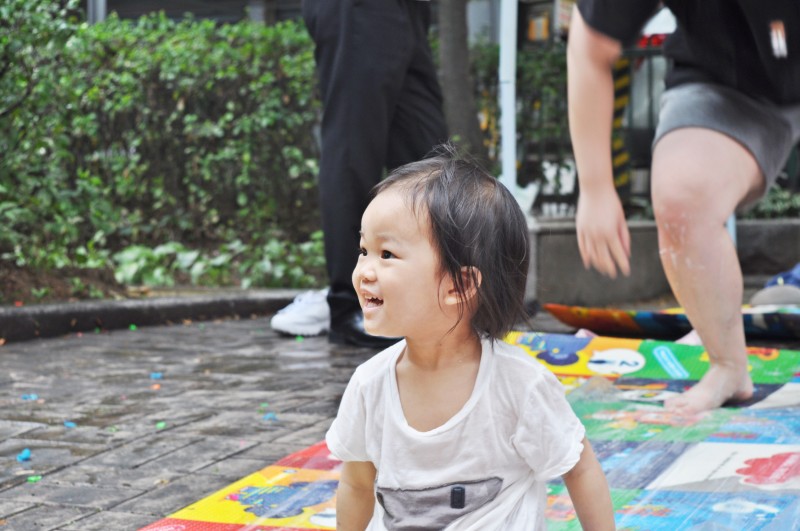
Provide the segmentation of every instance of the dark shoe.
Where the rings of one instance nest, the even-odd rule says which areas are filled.
[[[328,338],[330,343],[353,345],[354,346],[378,349],[382,350],[400,341],[403,338],[392,338],[370,335],[364,330],[363,315],[360,311],[356,311],[334,324],[332,323]]]

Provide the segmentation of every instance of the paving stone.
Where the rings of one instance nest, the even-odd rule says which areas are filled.
[[[60,507],[54,510],[54,507],[46,505],[37,505],[21,513],[16,514],[6,519],[3,528],[15,531],[49,531],[63,528],[64,526],[76,523],[85,517],[94,513],[94,509],[74,507]]]
[[[98,509],[107,509],[115,506],[125,501],[141,495],[143,491],[118,487],[98,487],[82,485],[57,485],[44,479],[36,483],[27,483],[0,492],[0,499],[21,501],[26,503]]]
[[[197,471],[197,475],[210,475],[234,479],[231,483],[261,470],[287,454],[282,454],[273,454],[277,457],[266,459],[260,459],[237,457],[228,458],[223,461],[219,461]]]
[[[246,449],[256,445],[256,442],[230,438],[216,437],[206,437],[199,441],[181,448],[177,451],[153,460],[138,468],[144,471],[148,470],[174,472],[188,474],[224,460],[229,457],[239,454]]]
[[[131,531],[145,527],[154,521],[151,516],[124,512],[108,511],[100,511],[89,515],[63,527],[58,527],[59,531],[113,531],[131,530]]]
[[[10,500],[4,500],[0,499],[0,519],[6,519],[16,514],[20,513],[33,507],[36,505]]]
[[[118,505],[114,510],[119,511],[150,515],[157,519],[173,513],[217,491],[230,484],[228,478],[205,475],[190,475],[177,480],[134,499]]]

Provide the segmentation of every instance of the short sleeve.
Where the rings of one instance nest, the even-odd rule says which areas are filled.
[[[585,433],[584,427],[567,402],[564,389],[552,373],[545,371],[527,388],[524,396],[517,428],[513,437],[513,443],[517,451],[529,465],[538,481],[545,481],[561,476],[573,468],[578,461],[582,452]]]
[[[326,444],[333,455],[343,461],[369,461],[366,449],[366,413],[365,402],[359,377],[361,373],[357,370],[349,382],[341,401],[337,415],[326,435]]]
[[[642,29],[650,17],[654,15],[659,5],[659,0],[578,0],[578,6],[579,12],[589,27],[620,42],[625,46],[631,45],[639,35]]]

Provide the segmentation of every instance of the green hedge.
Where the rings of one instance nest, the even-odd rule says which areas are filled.
[[[0,148],[3,158],[0,174],[0,254],[37,267],[58,267],[67,263],[104,262],[109,254],[133,246],[179,242],[190,248],[209,250],[239,239],[249,247],[308,240],[318,227],[316,178],[317,154],[314,132],[321,106],[316,98],[312,46],[304,29],[295,21],[269,26],[244,21],[230,26],[189,19],[174,23],[159,13],[133,22],[112,18],[96,26],[79,22],[70,7],[62,9],[45,0],[13,0],[0,8],[0,52],[6,68],[0,71]]]

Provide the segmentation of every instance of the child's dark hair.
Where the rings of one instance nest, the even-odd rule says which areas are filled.
[[[474,267],[480,271],[482,279],[476,294],[477,309],[470,324],[477,333],[501,340],[517,323],[527,319],[524,300],[529,260],[529,240],[526,220],[517,202],[506,187],[474,162],[461,157],[451,145],[445,144],[434,149],[435,156],[405,165],[391,172],[387,178],[374,187],[371,193],[373,197],[390,188],[400,187],[407,193],[412,210],[418,214],[423,206],[430,220],[432,245],[439,251],[441,269],[452,278],[459,293],[465,293],[465,285],[461,272],[463,267]],[[465,310],[460,306],[460,319]]]

